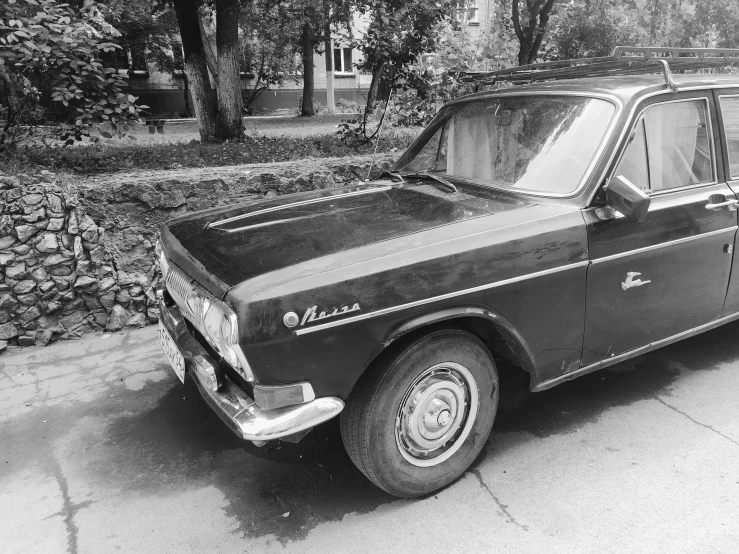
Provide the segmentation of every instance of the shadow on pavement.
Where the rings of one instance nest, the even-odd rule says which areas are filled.
[[[529,378],[524,372],[505,366],[501,367],[501,401],[492,436],[498,433],[519,432],[541,437],[574,432],[583,426],[596,421],[602,412],[612,407],[629,405],[638,401],[652,398],[656,395],[670,396],[670,386],[686,371],[708,371],[716,369],[721,364],[739,360],[739,343],[735,338],[739,328],[739,323],[734,323],[579,378],[539,393],[528,392]],[[489,454],[496,454],[494,445]]]
[[[67,449],[70,463],[83,467],[89,486],[155,495],[186,487],[214,485],[230,503],[224,510],[239,522],[239,530],[247,536],[273,535],[281,542],[302,539],[321,522],[338,521],[351,512],[366,513],[385,503],[402,502],[376,488],[354,467],[343,448],[337,419],[311,432],[298,444],[276,442],[260,449],[235,437],[206,405],[191,381],[183,388],[172,378],[137,391],[125,391],[93,404],[75,405],[65,417],[72,421],[89,417],[107,423],[90,435],[71,436]],[[507,449],[539,437],[573,432],[611,407],[631,404],[656,394],[669,395],[669,387],[684,371],[705,371],[739,358],[739,341],[735,340],[739,324],[733,324],[538,394],[528,393],[528,376],[521,371],[501,371],[501,404],[491,441],[480,459],[496,455],[495,434],[518,432],[517,440],[508,442]],[[14,422],[13,429],[18,446],[16,463],[51,450],[52,428],[37,443],[32,422]],[[62,427],[57,436],[65,434]]]

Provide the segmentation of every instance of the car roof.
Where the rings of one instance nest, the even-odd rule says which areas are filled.
[[[449,103],[453,103],[502,94],[519,94],[543,92],[571,92],[605,94],[618,97],[624,104],[641,96],[666,89],[665,79],[663,74],[645,74],[639,75],[592,77],[554,80],[483,91],[463,96]],[[739,75],[701,74],[673,74],[673,79],[679,88],[709,88],[717,86],[735,85],[739,88]]]

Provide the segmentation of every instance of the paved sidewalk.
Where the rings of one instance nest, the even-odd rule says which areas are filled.
[[[260,449],[236,439],[202,401],[192,383],[181,386],[158,350],[155,327],[0,355],[0,553],[67,553],[408,552],[622,552],[657,553],[736,552],[739,541],[739,336],[739,324],[733,324],[540,394],[529,393],[518,373],[502,377],[503,402],[488,446],[472,470],[444,491],[420,501],[398,500],[374,488],[352,465],[343,450],[336,421],[321,426],[296,445],[277,442]]]

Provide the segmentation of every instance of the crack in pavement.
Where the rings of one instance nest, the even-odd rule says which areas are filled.
[[[471,469],[470,472],[476,477],[482,488],[486,490],[492,498],[498,507],[499,514],[503,515],[507,522],[513,523],[526,531],[529,530],[528,526],[518,522],[507,510],[508,506],[500,502],[500,501],[491,490],[484,481],[479,469]]]
[[[79,530],[77,526],[74,522],[74,518],[77,512],[86,507],[94,503],[91,499],[77,504],[73,504],[70,498],[67,480],[63,473],[59,464],[56,459],[52,459],[52,472],[58,484],[62,496],[63,506],[60,511],[47,517],[62,516],[67,533],[67,550],[68,554],[78,554],[78,536]]]
[[[711,426],[703,423],[695,419],[687,413],[682,411],[674,406],[666,402],[656,394],[650,393],[653,398],[668,408],[685,417],[694,423],[711,431],[734,444],[739,447],[739,442],[724,434],[719,431]]]

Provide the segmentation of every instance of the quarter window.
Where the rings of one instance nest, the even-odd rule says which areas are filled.
[[[721,109],[727,142],[730,171],[732,179],[739,178],[739,97],[723,97],[720,99],[721,105]]]
[[[631,142],[627,148],[615,174],[622,175],[644,190],[653,192],[711,182],[713,181],[713,163],[711,141],[707,121],[708,113],[706,100],[695,100],[654,105],[646,109],[631,135]]]

